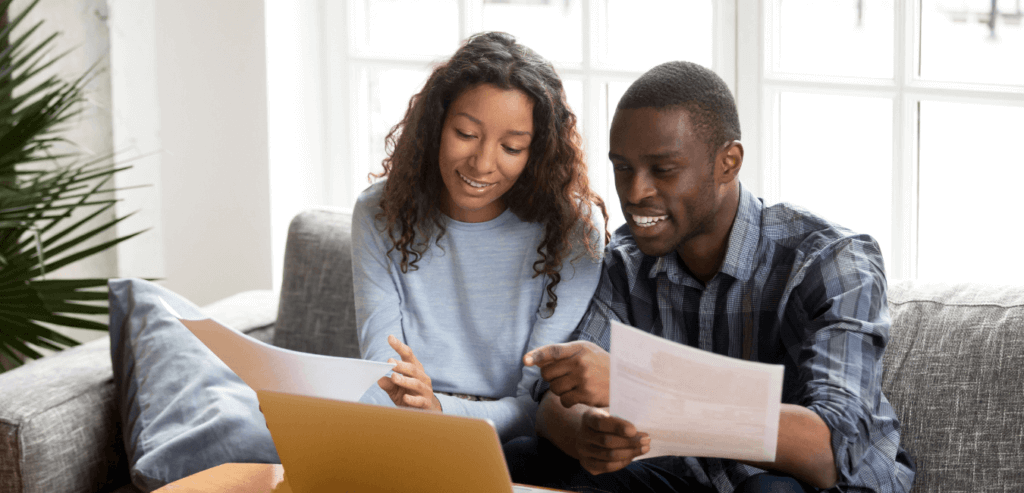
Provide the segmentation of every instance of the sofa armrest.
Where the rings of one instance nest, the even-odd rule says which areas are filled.
[[[205,306],[201,308],[204,314],[226,326],[230,327],[267,343],[272,343],[275,323],[278,313],[279,296],[276,292],[269,290],[253,290],[238,293]]]
[[[32,491],[94,492],[103,488],[128,482],[127,463],[120,431],[111,366],[109,338],[103,337],[0,374],[0,493]]]

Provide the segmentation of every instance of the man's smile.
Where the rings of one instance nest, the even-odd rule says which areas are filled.
[[[634,223],[641,228],[645,228],[653,226],[659,222],[668,218],[668,215],[654,216],[648,216],[630,215]]]

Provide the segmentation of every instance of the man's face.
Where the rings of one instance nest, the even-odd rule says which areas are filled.
[[[656,109],[650,107],[617,111],[611,125],[609,157],[614,169],[616,189],[626,220],[638,246],[646,255],[663,256],[675,250],[681,252],[686,243],[708,232],[714,225],[715,214],[718,208],[713,161],[709,159],[708,149],[691,124],[688,111],[681,108],[668,108]]]

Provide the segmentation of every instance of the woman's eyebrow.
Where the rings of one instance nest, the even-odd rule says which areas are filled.
[[[470,120],[478,125],[483,126],[483,122],[469,114],[464,112],[459,112],[454,115],[457,116],[462,116]],[[528,136],[532,138],[532,133],[527,131],[519,130],[508,130],[507,134],[519,136]]]
[[[457,115],[455,116],[463,116],[467,118],[475,123],[479,125],[483,125],[482,121],[464,112],[459,112],[455,114]]]

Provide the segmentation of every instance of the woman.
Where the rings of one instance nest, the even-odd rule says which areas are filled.
[[[484,33],[471,37],[447,62],[435,68],[421,92],[413,97],[403,121],[391,129],[382,178],[360,195],[353,216],[353,269],[360,347],[363,358],[397,363],[392,376],[382,378],[363,400],[491,419],[503,441],[532,433],[536,404],[529,394],[540,375],[535,367],[523,367],[521,357],[532,348],[568,340],[593,295],[600,273],[600,253],[606,240],[604,203],[589,187],[575,117],[566,105],[562,83],[549,63],[505,33]]]

